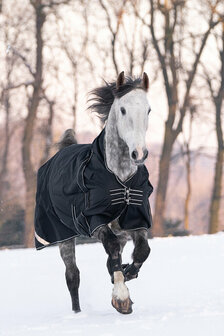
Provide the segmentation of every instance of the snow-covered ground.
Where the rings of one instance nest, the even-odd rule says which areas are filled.
[[[127,283],[130,291],[134,310],[131,315],[121,315],[110,305],[112,286],[105,266],[106,256],[101,244],[77,246],[77,259],[81,274],[81,280],[80,297],[82,312],[75,315],[71,310],[70,298],[64,278],[64,267],[57,247],[47,248],[38,252],[33,249],[0,251],[0,335],[26,336],[77,335],[94,336],[131,335],[170,336],[224,336],[224,234],[220,233],[216,235],[179,238],[171,238],[155,239],[149,242],[152,249],[151,256],[142,268],[138,279]],[[129,261],[133,243],[129,242],[124,253],[124,261]]]

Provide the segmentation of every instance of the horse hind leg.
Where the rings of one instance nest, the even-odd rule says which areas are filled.
[[[76,264],[75,249],[75,238],[74,238],[59,244],[60,254],[64,262],[66,269],[65,275],[68,288],[71,296],[72,304],[72,310],[76,313],[80,312],[81,311],[79,301],[79,291],[80,277],[80,273],[78,268]]]

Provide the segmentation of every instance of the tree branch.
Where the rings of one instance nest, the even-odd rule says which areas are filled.
[[[25,66],[29,71],[32,76],[35,77],[35,73],[32,69],[30,65],[27,61],[26,57],[24,56],[11,45],[8,45],[7,49],[7,53],[8,52],[12,51],[12,53],[23,61],[23,63]]]
[[[27,87],[34,84],[34,81],[26,81],[28,82],[24,82],[12,85],[11,84],[3,89],[3,91],[7,91],[15,89],[22,87],[22,86]]]
[[[181,132],[184,118],[189,101],[190,94],[190,90],[195,76],[200,59],[205,46],[208,38],[212,29],[219,23],[219,21],[213,22],[213,15],[210,20],[209,28],[207,30],[204,35],[204,36],[201,41],[200,47],[198,53],[197,53],[192,67],[192,71],[189,74],[188,78],[186,82],[186,92],[184,98],[183,104],[180,110],[180,118],[177,126],[174,132],[176,136]]]
[[[153,43],[154,46],[157,53],[160,64],[161,64],[165,85],[168,100],[170,99],[171,95],[171,89],[169,81],[168,76],[165,59],[165,56],[163,55],[162,54],[159,47],[158,41],[156,38],[154,28],[154,7],[153,0],[150,0],[151,6],[151,18],[150,27]]]
[[[99,0],[99,2],[104,11],[106,15],[108,27],[112,35],[112,39],[111,43],[112,47],[112,58],[116,74],[118,75],[119,74],[119,70],[118,65],[116,58],[115,48],[117,37],[122,20],[123,13],[123,9],[127,1],[128,0],[123,0],[122,7],[121,7],[117,16],[117,20],[116,29],[114,30],[112,26],[111,18],[107,8],[104,3],[103,0]]]

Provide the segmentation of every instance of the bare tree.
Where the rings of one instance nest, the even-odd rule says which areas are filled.
[[[26,247],[32,247],[34,243],[34,231],[33,226],[34,210],[34,206],[36,182],[36,176],[31,159],[31,147],[36,116],[41,94],[43,77],[43,27],[46,17],[43,6],[42,0],[37,0],[35,1],[31,1],[34,10],[35,22],[36,58],[35,70],[31,72],[34,78],[33,91],[28,104],[28,114],[25,121],[24,131],[23,135],[22,146],[23,170],[25,178],[26,184],[26,193],[25,226],[25,243]]]
[[[27,90],[28,103],[27,108],[28,112],[25,120],[22,143],[22,155],[23,169],[26,185],[25,208],[25,247],[32,247],[34,243],[34,229],[33,225],[35,202],[36,180],[36,173],[32,161],[32,142],[35,125],[39,103],[43,97],[45,92],[43,88],[43,66],[44,62],[43,57],[43,49],[44,45],[43,32],[43,26],[46,21],[47,15],[51,10],[60,5],[69,3],[69,0],[65,1],[30,0],[30,3],[33,9],[35,25],[35,40],[36,44],[35,53],[35,66],[34,70],[23,54],[17,50],[11,47],[13,54],[21,60],[28,71],[32,79],[29,84],[32,88],[32,94]],[[50,109],[49,118],[51,124],[53,113],[53,102],[48,101]],[[25,85],[25,83],[21,83],[20,85]],[[47,131],[49,134],[49,127]],[[48,143],[46,147],[48,149]]]
[[[9,150],[12,134],[12,127],[10,127],[12,110],[11,95],[11,91],[19,87],[21,85],[13,85],[13,74],[16,67],[16,57],[9,52],[9,45],[15,43],[21,31],[20,27],[16,26],[14,22],[12,23],[9,16],[4,14],[4,19],[1,26],[2,34],[2,39],[7,47],[2,54],[2,61],[4,64],[4,74],[1,81],[0,86],[1,88],[0,101],[2,109],[5,115],[4,122],[4,138],[3,153],[1,157],[0,174],[0,202],[2,202],[2,195],[4,191],[4,185],[7,174],[7,163],[9,154]],[[11,28],[13,27],[17,29],[14,29],[14,34],[11,33]]]
[[[210,206],[209,231],[209,233],[214,233],[218,232],[219,228],[219,215],[222,193],[223,163],[224,165],[224,143],[223,116],[222,110],[224,98],[224,17],[222,17],[222,30],[220,35],[216,37],[217,41],[217,45],[220,58],[220,66],[219,75],[215,75],[213,79],[207,70],[205,66],[203,67],[206,78],[207,83],[210,90],[211,97],[215,108],[216,133],[217,141],[217,149],[214,178],[213,188]]]
[[[175,142],[182,130],[184,120],[189,104],[189,99],[191,90],[197,71],[200,60],[202,54],[209,36],[213,28],[217,25],[219,21],[216,17],[215,13],[215,9],[220,1],[216,0],[213,4],[209,2],[209,16],[207,24],[207,29],[198,37],[189,32],[188,37],[194,46],[191,50],[193,61],[190,65],[185,64],[182,57],[184,47],[183,42],[184,36],[179,37],[184,28],[184,18],[182,14],[187,5],[187,1],[170,0],[166,0],[162,3],[158,0],[150,0],[150,22],[148,23],[140,14],[136,7],[136,13],[143,23],[147,26],[151,33],[152,44],[156,52],[162,73],[164,82],[168,105],[168,116],[165,125],[165,130],[159,166],[159,176],[156,194],[154,218],[154,224],[152,230],[154,236],[164,236],[164,223],[165,205],[169,176],[171,153]],[[184,79],[184,88],[182,85],[183,97],[181,101],[179,89],[182,76]],[[158,17],[164,21],[163,27],[158,29],[159,25]],[[160,37],[157,37],[156,31],[160,31]]]

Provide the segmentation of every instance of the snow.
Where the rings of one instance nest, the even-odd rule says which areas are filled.
[[[87,336],[91,335],[110,336],[117,335],[186,336],[224,336],[224,233],[213,235],[196,236],[177,238],[158,238],[150,241],[151,250],[151,256],[143,266],[138,279],[127,283],[134,303],[132,315],[121,315],[110,305],[112,286],[105,266],[106,260],[106,255],[101,244],[83,245],[77,246],[77,260],[81,274],[80,297],[82,312],[78,314],[72,313],[70,298],[64,278],[64,266],[57,247],[47,248],[41,251],[36,251],[32,249],[6,250],[0,251],[0,335],[20,336],[83,335]],[[129,261],[133,246],[130,241],[124,253],[124,262]]]

